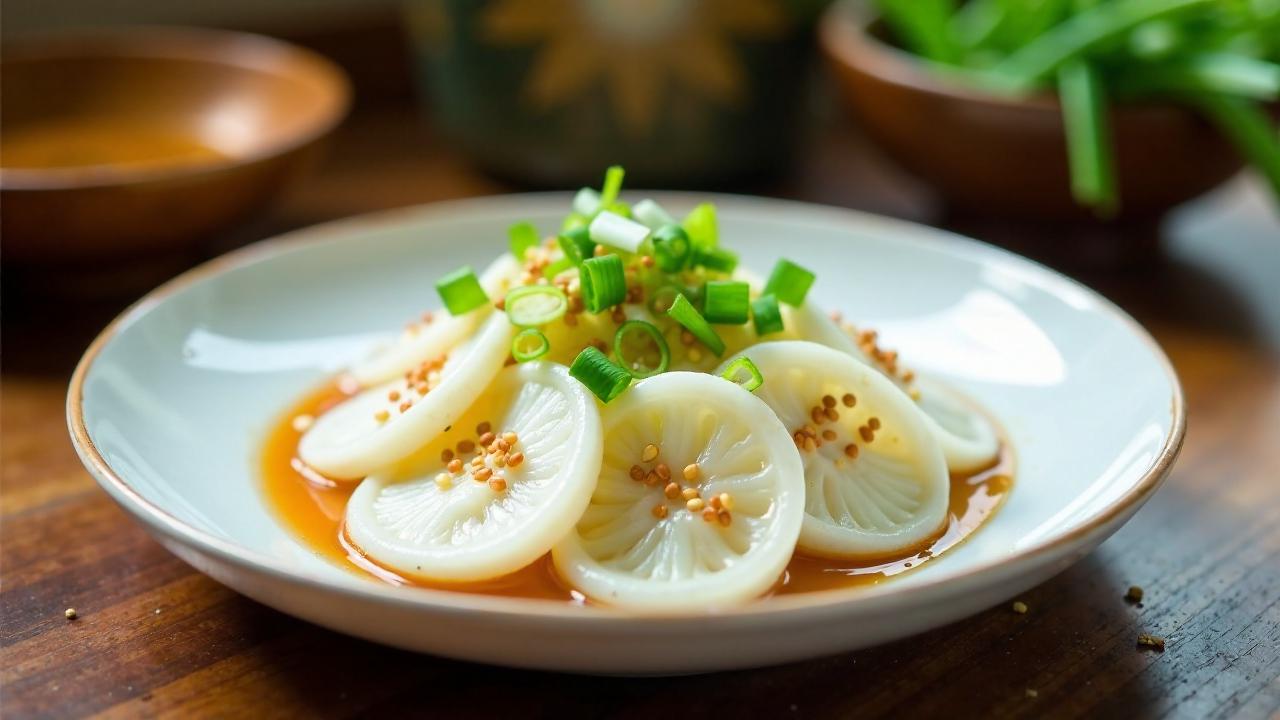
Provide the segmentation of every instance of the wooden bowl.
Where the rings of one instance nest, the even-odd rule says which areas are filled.
[[[869,136],[904,168],[933,186],[960,213],[1043,220],[1077,220],[1092,217],[1072,199],[1063,124],[1057,99],[1052,94],[1013,99],[941,79],[913,57],[876,37],[877,15],[863,0],[841,0],[828,9],[820,25],[820,44],[840,84],[844,99]],[[1242,164],[1237,154],[1209,123],[1189,110],[1168,104],[1127,104],[1113,107],[1110,114],[1121,203],[1116,221],[1147,220],[1218,185],[1239,170]]]
[[[0,198],[4,261],[23,263],[55,263],[133,257],[174,249],[204,239],[262,207],[284,186],[316,144],[342,119],[349,105],[350,89],[343,73],[330,62],[310,52],[266,37],[221,31],[149,27],[57,36],[5,44],[0,64]]]

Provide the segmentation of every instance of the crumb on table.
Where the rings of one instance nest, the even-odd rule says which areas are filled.
[[[1029,607],[1022,601],[1015,601],[1012,605],[1012,611],[1017,614],[1027,614]]]
[[[1124,599],[1129,602],[1135,604],[1142,602],[1144,594],[1143,588],[1136,586],[1130,586],[1124,596]]]
[[[65,617],[69,620],[74,620],[79,616],[75,608],[69,607],[64,612]]]
[[[1150,634],[1145,633],[1138,635],[1137,642],[1139,648],[1150,648],[1159,652],[1163,652],[1165,648],[1165,641],[1162,637]]]

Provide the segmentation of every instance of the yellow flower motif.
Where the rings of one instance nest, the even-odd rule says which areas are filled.
[[[665,95],[677,87],[729,107],[741,103],[747,93],[745,71],[731,41],[733,37],[774,38],[784,31],[788,16],[775,0],[499,0],[486,11],[481,21],[481,40],[501,46],[540,45],[524,87],[525,98],[541,113],[568,104],[602,84],[621,129],[631,136],[646,136],[652,129]]]

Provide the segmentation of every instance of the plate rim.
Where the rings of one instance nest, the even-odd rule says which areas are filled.
[[[853,225],[871,235],[882,230],[897,235],[896,240],[932,247],[953,254],[1000,260],[1003,269],[1013,269],[1038,288],[1083,293],[1099,310],[1115,318],[1150,350],[1172,387],[1170,427],[1158,455],[1135,484],[1092,519],[1062,534],[976,565],[962,572],[945,573],[909,587],[894,583],[768,598],[736,607],[693,613],[668,614],[627,611],[605,606],[581,606],[541,599],[491,596],[438,589],[384,585],[359,577],[323,576],[291,567],[288,563],[186,523],[140,494],[106,461],[91,438],[83,415],[84,383],[96,359],[118,333],[182,290],[228,271],[256,264],[299,248],[340,240],[345,235],[457,214],[512,211],[522,205],[539,206],[555,202],[562,206],[571,193],[559,191],[476,196],[389,209],[324,222],[273,236],[213,257],[161,284],[121,311],[92,341],[77,364],[67,389],[66,412],[71,441],[83,465],[113,500],[151,531],[243,570],[263,573],[279,581],[362,599],[439,612],[540,617],[575,622],[630,620],[705,621],[709,618],[759,620],[783,617],[805,610],[848,610],[915,596],[999,574],[1000,570],[1025,566],[1023,572],[1069,548],[1141,506],[1166,479],[1184,443],[1186,427],[1185,397],[1177,373],[1161,346],[1139,322],[1097,291],[1030,258],[944,229],[852,209],[793,200],[724,193],[632,190],[677,205],[711,200],[721,207],[738,209],[763,205],[779,211],[799,212],[833,224]]]

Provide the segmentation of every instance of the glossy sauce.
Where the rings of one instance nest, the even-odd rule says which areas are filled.
[[[109,119],[94,117],[84,117],[24,124],[6,129],[0,144],[0,153],[5,168],[57,168],[99,166],[132,166],[186,164],[222,158],[224,154],[206,144],[193,133],[169,123],[148,122],[133,118]]]
[[[360,574],[371,575],[389,583],[513,597],[538,598],[583,603],[585,598],[558,579],[548,555],[516,573],[481,583],[455,584],[430,584],[407,579],[369,560],[347,541],[341,527],[346,502],[358,483],[332,481],[314,474],[295,458],[301,433],[293,428],[292,418],[305,414],[317,416],[348,396],[336,386],[328,386],[306,398],[282,417],[269,434],[261,458],[266,502],[288,530],[321,557]],[[948,525],[936,537],[909,551],[886,557],[830,559],[807,556],[797,552],[770,594],[781,595],[876,584],[901,573],[920,566],[959,544],[991,517],[1011,489],[1014,461],[1007,444],[1003,442],[999,459],[991,468],[969,475],[952,475]]]

